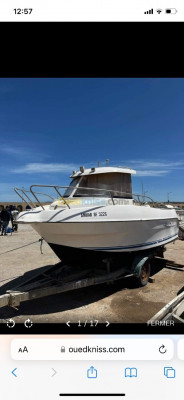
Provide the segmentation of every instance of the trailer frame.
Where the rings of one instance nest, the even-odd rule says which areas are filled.
[[[164,258],[165,246],[159,246],[159,247],[141,251],[136,254],[131,263],[117,268],[112,268],[112,260],[108,258],[102,261],[104,263],[93,268],[89,267],[84,268],[79,266],[69,266],[60,262],[47,268],[42,272],[36,273],[33,277],[26,280],[10,290],[7,290],[6,293],[0,296],[0,307],[10,306],[16,308],[23,302],[65,292],[83,288],[94,285],[113,282],[129,276],[134,277],[135,285],[138,286],[144,286],[148,283],[150,275],[150,263],[155,257]]]

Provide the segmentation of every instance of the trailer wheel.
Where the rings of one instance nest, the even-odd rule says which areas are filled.
[[[141,268],[139,272],[139,275],[135,277],[136,281],[136,285],[139,286],[146,286],[149,280],[150,274],[150,263],[148,260]]]

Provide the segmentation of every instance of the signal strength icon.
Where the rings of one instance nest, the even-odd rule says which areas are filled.
[[[143,13],[146,14],[153,14],[153,9],[151,9],[149,10]]]

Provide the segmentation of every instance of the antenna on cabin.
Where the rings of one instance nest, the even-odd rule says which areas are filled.
[[[106,159],[106,166],[110,165],[109,164],[109,159]]]
[[[100,167],[100,163],[101,164],[99,160],[98,162],[98,167]]]

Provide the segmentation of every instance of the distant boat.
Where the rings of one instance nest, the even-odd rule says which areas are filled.
[[[174,206],[170,204],[164,204],[164,207],[168,209],[174,209],[176,212],[178,216],[179,225],[179,229],[183,232],[184,232],[184,209],[182,209],[182,208],[178,206]]]
[[[18,215],[17,223],[30,224],[49,245],[58,257],[65,262],[72,263],[78,260],[82,263],[88,261],[102,260],[107,257],[115,258],[121,256],[129,255],[136,252],[158,247],[173,241],[178,238],[178,216],[174,209],[153,207],[140,201],[141,196],[132,194],[131,174],[137,173],[130,168],[105,166],[107,167],[95,167],[88,169],[81,167],[79,171],[73,171],[70,186],[36,185],[31,186],[30,190],[35,200],[40,206],[35,209],[30,202],[31,210],[22,212]],[[59,198],[54,200],[50,205],[43,205],[39,200],[33,187],[52,188],[56,191]],[[61,195],[63,188],[65,192]]]

